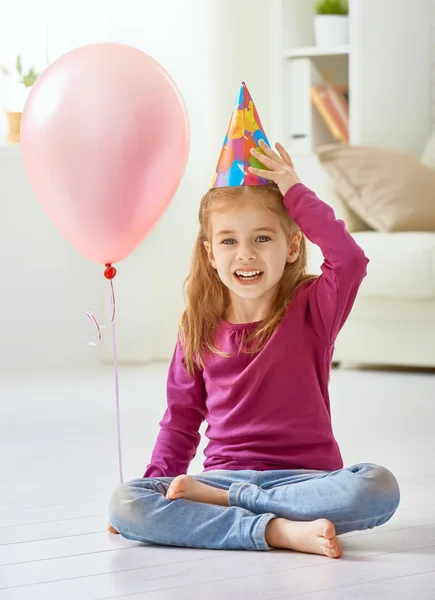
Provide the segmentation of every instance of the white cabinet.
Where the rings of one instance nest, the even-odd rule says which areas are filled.
[[[317,84],[318,73],[325,73],[335,83],[349,85],[349,142],[353,145],[375,145],[411,151],[420,154],[431,130],[432,100],[431,64],[434,0],[422,0],[412,3],[407,0],[349,0],[349,45],[322,49],[315,45],[313,2],[306,0],[272,0],[271,30],[272,48],[271,54],[272,92],[272,138],[281,140],[296,159],[312,155],[317,146],[335,141],[311,102],[310,87]]]

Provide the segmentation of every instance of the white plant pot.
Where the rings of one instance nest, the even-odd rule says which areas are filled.
[[[347,15],[315,15],[315,35],[317,47],[332,47],[340,45],[344,45],[349,43],[349,31],[348,22],[349,20]]]

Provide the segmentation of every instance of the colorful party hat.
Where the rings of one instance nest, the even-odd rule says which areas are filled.
[[[228,129],[210,188],[244,186],[269,185],[270,181],[250,173],[248,169],[251,166],[255,168],[265,169],[264,165],[254,158],[250,152],[251,148],[256,148],[261,152],[258,141],[262,139],[270,147],[269,142],[265,134],[254,103],[245,83],[243,81],[238,95]]]

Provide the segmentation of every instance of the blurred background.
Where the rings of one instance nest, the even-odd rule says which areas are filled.
[[[9,120],[21,112],[35,75],[64,53],[83,44],[105,41],[126,43],[149,53],[167,69],[178,85],[186,102],[191,126],[191,147],[188,165],[176,196],[157,226],[130,257],[117,266],[116,290],[119,359],[129,364],[168,359],[172,354],[178,321],[183,305],[181,287],[186,275],[197,226],[197,212],[201,195],[207,191],[241,81],[246,81],[272,144],[280,139],[292,155],[302,181],[311,186],[347,220],[348,227],[369,250],[373,272],[365,288],[367,298],[358,305],[371,322],[353,322],[363,339],[366,330],[378,331],[378,325],[396,305],[398,313],[388,329],[393,336],[396,322],[411,314],[407,327],[412,329],[417,299],[424,300],[425,320],[422,328],[435,327],[435,280],[430,265],[435,245],[431,234],[407,240],[379,230],[369,219],[355,227],[348,207],[338,206],[344,194],[317,150],[334,143],[337,148],[372,146],[408,152],[421,160],[435,124],[435,85],[434,0],[420,0],[412,5],[402,0],[352,0],[345,14],[322,15],[331,3],[323,2],[323,11],[311,0],[133,0],[71,0],[53,1],[0,0],[0,101],[1,105],[0,190],[1,203],[0,236],[1,259],[0,370],[8,371],[68,368],[93,368],[112,359],[110,343],[93,349],[86,343],[96,335],[84,312],[91,309],[102,322],[108,319],[108,291],[102,268],[79,255],[52,225],[35,198],[23,168],[18,139],[14,139]],[[424,290],[409,300],[404,291],[419,287],[414,275],[398,272],[392,283],[385,274],[398,270],[388,262],[404,244],[425,265],[421,274]],[[339,361],[387,362],[376,356],[377,339],[372,339],[363,358],[338,348]],[[435,356],[392,357],[392,363],[435,366]],[[355,330],[349,325],[350,346],[355,346]],[[321,261],[313,249],[313,270]],[[385,304],[378,316],[376,298]],[[398,344],[391,338],[386,353]],[[424,340],[425,352],[430,352],[429,341]],[[423,340],[415,340],[416,354]],[[394,301],[407,301],[409,306],[400,306]]]
[[[163,2],[128,0],[124,3],[114,0],[66,0],[59,2],[0,0],[0,62],[13,72],[17,54],[21,56],[27,68],[33,65],[39,72],[62,54],[80,45],[102,41],[126,43],[147,52],[160,62],[176,81],[187,105],[191,129],[191,148],[188,166],[178,192],[167,212],[141,246],[119,267],[116,281],[118,342],[121,360],[138,361],[167,357],[172,353],[182,301],[181,291],[197,226],[197,213],[201,196],[207,190],[217,161],[232,109],[242,79],[246,80],[262,114],[265,128],[270,124],[270,57],[267,1],[232,1],[171,0]],[[94,338],[94,331],[84,313],[89,309],[104,321],[104,300],[108,294],[102,268],[86,261],[62,237],[48,220],[34,197],[23,169],[19,146],[7,144],[6,110],[21,110],[19,99],[7,77],[2,77],[3,145],[0,149],[0,193],[3,205],[0,234],[3,263],[0,369],[37,369],[43,367],[93,367],[101,361],[100,349],[87,347],[87,340]]]

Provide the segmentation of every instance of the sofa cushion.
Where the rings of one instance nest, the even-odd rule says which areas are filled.
[[[334,187],[332,180],[325,182],[321,181],[310,183],[310,187],[320,199],[333,208],[336,218],[341,219],[345,222],[347,230],[351,233],[359,231],[366,231],[372,229],[345,203],[341,199]]]
[[[365,222],[374,229],[385,232],[400,231],[435,231],[435,171],[422,163],[418,158],[409,153],[390,150],[376,147],[329,145],[316,149],[320,161],[333,180],[336,191],[342,200]]]
[[[417,232],[407,232],[385,233],[368,231],[354,233],[353,237],[361,247],[370,261],[367,268],[367,275],[360,288],[359,295],[368,297],[414,299],[435,299],[435,233]]]

